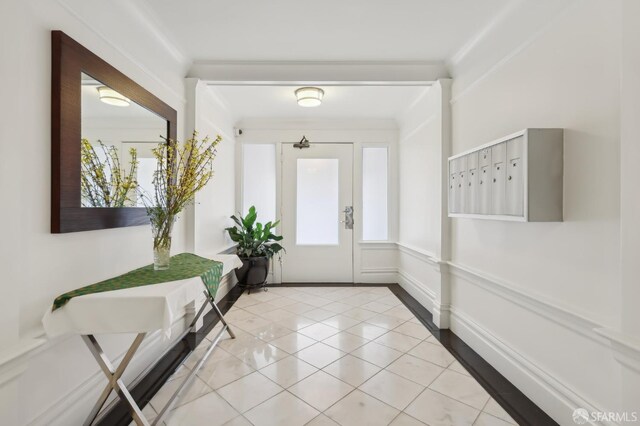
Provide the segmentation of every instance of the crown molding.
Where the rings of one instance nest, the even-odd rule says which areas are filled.
[[[211,85],[312,85],[316,84],[329,85],[396,85],[427,86],[432,84],[440,78],[448,78],[449,75],[444,63],[422,62],[324,62],[294,61],[258,61],[254,62],[234,61],[230,62],[210,61],[195,61],[192,66],[187,77],[199,78]]]
[[[63,9],[95,35],[107,45],[157,83],[162,87],[177,100],[186,105],[186,99],[183,93],[170,85],[140,61],[120,46],[117,45],[106,36],[103,32],[99,31],[70,5],[67,0],[57,0],[57,2]],[[166,39],[158,39],[160,45],[172,55],[179,51],[164,42]],[[179,64],[183,69],[187,69],[189,65],[185,58],[184,62],[180,61]],[[136,12],[136,17],[139,19],[145,14]]]

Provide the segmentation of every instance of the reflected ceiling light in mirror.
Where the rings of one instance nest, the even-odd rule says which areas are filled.
[[[97,88],[99,95],[100,100],[105,103],[114,106],[125,107],[129,106],[131,101],[127,98],[116,91],[106,86],[99,86]]]
[[[324,92],[322,89],[315,87],[303,87],[296,89],[295,93],[297,100],[298,105],[304,107],[314,107],[318,106],[322,103]]]

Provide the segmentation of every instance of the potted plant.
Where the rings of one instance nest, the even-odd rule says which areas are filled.
[[[276,241],[282,241],[282,236],[273,235],[272,230],[278,225],[279,221],[264,224],[257,222],[257,215],[255,207],[251,206],[247,215],[239,218],[234,215],[230,218],[235,222],[237,226],[225,228],[231,239],[237,243],[236,253],[242,261],[243,266],[235,271],[236,276],[241,286],[248,288],[261,287],[266,283],[271,257],[285,249]]]

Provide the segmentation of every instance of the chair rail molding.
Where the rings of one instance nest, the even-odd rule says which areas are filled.
[[[486,359],[499,371],[503,374],[505,370],[517,371],[518,379],[514,380],[513,374],[505,374],[514,383],[525,381],[529,382],[529,386],[536,386],[540,391],[530,388],[527,397],[535,394],[542,398],[546,398],[548,402],[554,402],[546,406],[557,406],[554,420],[564,423],[557,418],[558,412],[562,412],[568,422],[572,412],[577,407],[585,408],[588,412],[608,412],[613,410],[607,410],[584,398],[577,390],[546,372],[533,361],[507,344],[454,306],[451,309],[451,323],[457,330],[453,330],[468,343],[475,341],[476,345],[471,346]],[[601,421],[597,425],[616,426],[617,422]],[[484,351],[478,350],[477,343],[483,346]],[[557,407],[559,402],[562,407]],[[541,403],[533,399],[537,404]],[[490,351],[489,355],[485,351]],[[588,422],[595,425],[596,423]]]
[[[553,321],[559,325],[578,333],[604,346],[608,346],[608,341],[593,330],[603,327],[603,321],[590,318],[569,308],[557,304],[541,296],[532,294],[516,287],[516,286],[469,267],[447,261],[451,275],[458,277],[470,283],[518,305],[530,311]]]
[[[599,328],[595,328],[594,332],[601,336],[609,341],[612,350],[617,361],[638,373],[640,373],[640,338],[622,332],[618,330],[604,327]]]
[[[14,345],[0,352],[0,388],[23,373],[26,369],[29,356],[46,343],[46,339],[39,337],[25,338],[20,340]]]
[[[438,258],[434,254],[427,251],[404,243],[396,243],[399,252],[406,254],[423,263],[430,266],[433,270],[432,285],[422,281],[417,277],[412,272],[398,268],[398,281],[400,285],[432,313],[434,323],[440,328],[444,329],[449,328],[449,314],[450,306],[448,300],[448,270],[447,263]]]
[[[400,252],[408,254],[424,262],[426,262],[439,268],[443,264],[447,264],[443,260],[439,258],[433,253],[427,251],[402,242],[397,242],[396,244]]]

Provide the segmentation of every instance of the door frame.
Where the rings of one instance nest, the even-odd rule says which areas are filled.
[[[241,211],[243,206],[243,145],[248,144],[274,144],[276,160],[276,206],[279,219],[282,205],[282,144],[299,142],[303,134],[313,143],[351,143],[354,151],[353,162],[353,181],[354,230],[352,252],[353,260],[353,279],[355,283],[388,283],[397,281],[395,269],[387,267],[376,268],[363,266],[363,257],[395,253],[398,234],[398,207],[399,203],[397,157],[398,132],[395,123],[381,126],[380,120],[356,120],[355,126],[347,127],[340,127],[340,122],[309,126],[290,121],[282,122],[276,121],[273,125],[252,127],[249,122],[242,126],[243,135],[236,137],[235,173],[236,177],[236,211]],[[362,241],[362,149],[368,147],[384,147],[388,149],[388,241]],[[269,276],[269,283],[282,283],[282,269],[275,258]]]
[[[351,247],[351,280],[346,282],[355,282],[355,249],[359,239],[357,236],[362,234],[357,234],[356,225],[357,218],[356,213],[356,152],[356,144],[353,142],[338,142],[320,141],[315,143],[317,145],[347,145],[351,146],[352,154],[351,175],[351,194],[352,204],[354,211],[354,225],[352,230]],[[280,157],[277,163],[276,171],[279,175],[279,179],[277,179],[276,198],[276,205],[280,218],[283,217],[282,212],[284,208],[283,202],[282,191],[283,166],[284,162],[282,155],[284,149],[288,148],[287,145],[291,145],[292,150],[294,142],[285,141],[279,143],[276,147],[277,153],[276,157]],[[282,265],[278,265],[279,279],[278,283],[282,283]],[[361,208],[358,208],[359,213]]]

